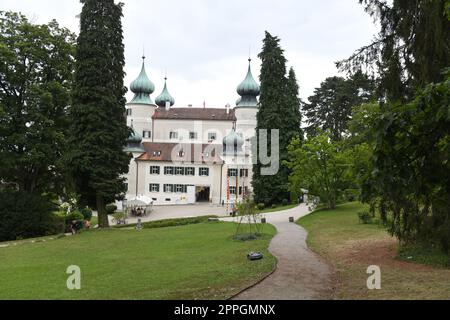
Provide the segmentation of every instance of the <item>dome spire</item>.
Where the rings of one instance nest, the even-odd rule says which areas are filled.
[[[146,58],[143,52],[142,60],[142,64],[141,71],[138,77],[131,83],[130,88],[135,95],[130,104],[154,104],[150,96],[154,91],[155,87],[151,80],[148,77],[145,70],[145,60]]]
[[[242,83],[237,87],[237,92],[241,97],[237,102],[237,108],[246,107],[253,107],[253,108],[257,107],[257,97],[260,93],[260,88],[254,79],[251,70],[251,59],[250,56],[248,60],[249,62],[248,71],[246,77]]]
[[[155,101],[158,106],[162,108],[166,107],[166,103],[168,102],[172,107],[175,103],[175,100],[170,94],[167,87],[167,74],[164,79],[165,81],[164,87],[162,92],[155,100]]]

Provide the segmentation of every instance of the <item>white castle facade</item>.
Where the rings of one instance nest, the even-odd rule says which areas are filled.
[[[233,109],[228,105],[222,108],[177,108],[174,99],[169,93],[166,80],[162,93],[153,101],[151,95],[156,88],[146,74],[144,60],[140,74],[130,87],[135,96],[127,105],[127,124],[134,130],[128,141],[126,151],[133,155],[126,178],[127,186],[126,200],[132,199],[143,195],[152,199],[154,205],[193,204],[203,202],[220,205],[233,203],[252,193],[251,181],[252,177],[252,150],[250,142],[255,135],[256,121],[260,89],[252,75],[250,65],[245,80],[238,86],[237,91],[240,97]]]

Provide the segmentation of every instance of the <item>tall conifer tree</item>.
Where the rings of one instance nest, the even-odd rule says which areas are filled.
[[[288,183],[289,169],[283,164],[283,160],[286,160],[288,155],[287,148],[292,138],[300,134],[300,117],[298,93],[298,87],[293,69],[288,79],[286,76],[286,61],[283,50],[279,44],[279,38],[271,35],[267,31],[263,44],[263,49],[259,56],[262,61],[261,73],[260,77],[261,87],[260,105],[257,117],[257,131],[267,129],[269,134],[268,149],[271,150],[270,134],[272,129],[279,129],[280,141],[279,156],[280,168],[277,174],[269,176],[261,175],[261,169],[262,165],[259,161],[254,167],[253,181],[252,181],[255,197],[255,201],[259,203],[272,204],[281,203],[283,199],[289,199]],[[263,145],[259,143],[260,149]]]
[[[113,0],[81,0],[83,7],[80,19],[80,32],[77,43],[75,82],[73,93],[73,104],[71,109],[72,127],[72,152],[69,160],[78,192],[81,198],[81,202],[98,210],[99,227],[109,227],[108,218],[105,209],[106,205],[120,198],[125,191],[124,180],[121,176],[127,172],[130,158],[122,149],[129,134],[125,118],[125,97],[126,89],[124,85],[124,51],[122,27],[121,21],[123,4],[115,4]]]

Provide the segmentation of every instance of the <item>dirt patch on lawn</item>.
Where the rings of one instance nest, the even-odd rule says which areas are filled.
[[[417,263],[397,259],[398,241],[387,236],[382,238],[373,238],[347,241],[339,250],[339,255],[343,263],[352,265],[354,264],[371,266],[369,265],[375,265],[405,270],[406,271],[427,271],[436,270],[433,267]]]

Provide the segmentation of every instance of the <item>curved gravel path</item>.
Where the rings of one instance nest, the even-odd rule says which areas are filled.
[[[294,217],[295,221],[309,213],[309,211],[305,204],[295,208],[265,215],[267,222],[275,226],[278,232],[270,243],[269,250],[278,260],[277,268],[275,272],[258,284],[232,298],[238,300],[307,300],[330,299],[333,291],[334,283],[334,273],[332,267],[327,264],[322,258],[310,250],[306,245],[307,231],[295,223],[289,223],[289,217]],[[230,219],[225,219],[225,221],[233,221]]]

